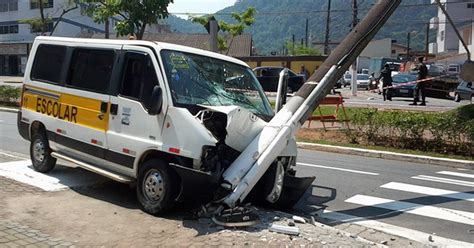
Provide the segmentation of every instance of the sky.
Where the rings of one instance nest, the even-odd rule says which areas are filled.
[[[230,6],[234,4],[236,0],[174,0],[174,3],[169,5],[168,12],[173,13],[213,13],[218,11],[226,7]],[[182,18],[187,18],[187,16],[182,16],[178,16]]]

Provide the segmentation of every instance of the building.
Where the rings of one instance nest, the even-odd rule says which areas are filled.
[[[460,42],[456,34],[454,29],[440,8],[438,8],[438,15],[430,20],[430,29],[436,30],[437,37],[435,43],[429,43],[429,52],[437,55],[437,60],[444,60],[453,62],[461,62],[463,56],[459,56],[460,54],[465,53],[465,49],[461,47]],[[461,1],[457,0],[440,0],[444,5],[447,12],[455,24],[457,28],[469,29],[470,25],[472,31],[472,23],[474,19],[474,3],[470,0],[465,0]],[[432,0],[431,3],[435,4],[436,0]],[[463,60],[466,60],[465,55]],[[472,45],[472,38],[471,43]]]
[[[372,40],[362,52],[360,56],[363,57],[375,58],[376,57],[395,58],[399,58],[399,56],[407,54],[407,46],[400,44],[396,43],[396,40],[392,40],[391,38],[387,38],[383,39],[377,40]]]
[[[209,34],[199,33],[193,33],[189,34],[185,33],[145,33],[143,36],[143,40],[163,42],[186,46],[192,47],[205,50],[210,50],[210,46],[209,44],[210,38]],[[226,43],[231,46],[228,51],[222,52],[227,55],[234,57],[248,57],[253,55],[252,52],[252,38],[251,34],[243,34],[235,37],[233,39],[229,36],[226,37]],[[98,34],[93,34],[92,38],[104,38],[104,34]],[[111,34],[110,37],[120,39],[127,39],[127,37],[116,37],[116,34]]]
[[[34,38],[40,34],[39,30],[34,30],[29,24],[25,24],[24,20],[36,18],[40,18],[40,13],[38,0],[0,0],[0,75],[22,75],[25,69],[28,53]],[[64,10],[73,9],[64,15],[61,22],[59,22],[53,33],[54,36],[69,37],[80,37],[84,34],[100,32],[104,32],[104,26],[94,23],[90,17],[83,15],[83,5],[77,5],[73,2],[69,0],[46,0],[44,7],[44,13],[46,17],[51,17],[53,23],[47,26],[46,34],[50,34],[55,24]]]

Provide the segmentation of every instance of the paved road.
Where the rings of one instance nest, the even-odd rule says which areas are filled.
[[[429,235],[433,233],[440,237],[466,242],[474,243],[474,170],[460,170],[438,166],[337,154],[300,150],[298,162],[298,174],[317,177],[313,187],[298,204],[295,211],[299,213],[307,214],[322,206],[333,212],[324,214],[327,223],[336,225],[341,222],[354,222],[371,227],[378,227],[382,230],[394,232],[402,236],[427,240]]]
[[[446,244],[454,244],[458,241],[463,245],[474,242],[474,171],[460,170],[437,166],[329,153],[301,150],[298,161],[298,174],[306,176],[313,175],[317,177],[312,187],[297,205],[294,211],[300,214],[308,215],[322,206],[326,207],[326,213],[322,215],[324,221],[329,224],[337,226],[341,223],[350,222],[391,233],[397,235],[427,242],[429,235],[435,233],[434,239],[441,240]],[[28,143],[21,139],[16,129],[16,114],[0,112],[0,150],[28,154]]]
[[[465,105],[471,103],[468,101],[462,101],[458,103],[450,99],[443,99],[427,97],[426,101],[428,106],[409,106],[413,99],[406,97],[393,97],[392,101],[383,101],[383,96],[376,93],[369,92],[365,91],[359,91],[357,96],[352,96],[350,92],[349,88],[341,88],[343,89],[338,89],[345,98],[346,106],[354,106],[359,107],[366,106],[382,108],[399,109],[419,110],[428,111],[443,111],[453,109],[460,106]]]

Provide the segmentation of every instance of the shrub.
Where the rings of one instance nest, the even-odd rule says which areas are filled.
[[[379,145],[384,145],[408,149],[416,149],[426,151],[432,151],[472,156],[474,144],[474,104],[470,104],[456,109],[452,111],[438,113],[420,112],[413,112],[397,110],[387,111],[380,111],[374,108],[369,108],[351,109],[350,113],[351,125],[352,128],[346,132],[352,142],[357,143],[364,142]]]
[[[0,86],[0,101],[5,102],[17,102],[20,97],[21,92],[21,88],[17,87],[7,86]]]

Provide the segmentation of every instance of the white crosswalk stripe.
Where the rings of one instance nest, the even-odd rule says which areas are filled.
[[[447,171],[440,171],[436,173],[440,174],[453,176],[469,178],[474,179],[474,174],[470,174],[457,172]]]
[[[434,240],[428,241],[427,237],[433,234],[417,230],[404,227],[404,223],[399,226],[386,223],[383,220],[390,217],[394,213],[400,213],[406,215],[415,215],[420,217],[436,219],[470,226],[474,226],[474,209],[468,209],[460,210],[432,205],[427,205],[410,202],[406,200],[396,200],[373,196],[358,194],[345,200],[345,202],[362,206],[372,207],[389,210],[375,215],[368,215],[370,216],[360,217],[351,214],[350,210],[344,210],[344,213],[331,211],[325,211],[323,217],[335,222],[345,222],[352,223],[400,236],[417,241],[429,246],[452,247],[468,247],[473,245],[470,243],[445,237],[436,236]],[[474,194],[446,189],[442,187],[430,187],[423,185],[395,182],[390,182],[379,186],[383,189],[404,192],[419,194],[421,196],[433,196],[444,197],[459,200],[449,202],[474,202]],[[427,181],[438,182],[442,186],[456,185],[458,189],[459,186],[474,187],[473,182],[449,178],[431,176],[427,175],[419,175],[411,178]],[[469,177],[470,174],[446,171],[441,171],[437,173],[448,176]]]
[[[417,179],[421,180],[437,182],[457,185],[469,187],[474,187],[474,182],[459,180],[447,178],[438,177],[425,175],[421,175],[412,177],[413,179]]]
[[[474,225],[474,213],[463,211],[431,206],[429,206],[413,203],[401,201],[397,201],[383,198],[369,196],[363,195],[356,195],[344,201],[346,202],[366,206],[370,206],[387,209],[395,211],[408,213],[422,216],[444,220],[449,221],[456,222],[469,225]]]
[[[322,216],[328,219],[339,222],[347,222],[356,224],[377,230],[394,235],[404,237],[421,243],[430,247],[471,247],[472,243],[465,242],[457,240],[436,236],[431,242],[427,237],[432,234],[411,229],[389,224],[382,222],[359,217],[342,213],[325,210]]]
[[[435,196],[439,196],[456,199],[470,201],[474,201],[474,194],[460,192],[429,187],[395,182],[390,182],[379,187],[383,188],[401,191],[416,193],[427,195]]]

